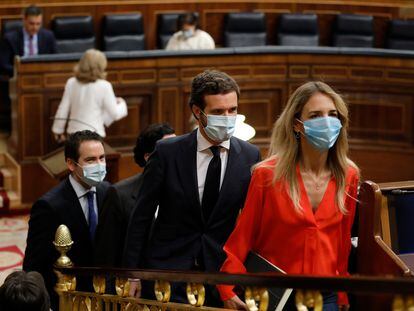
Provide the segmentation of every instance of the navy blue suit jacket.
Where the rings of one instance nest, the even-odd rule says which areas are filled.
[[[2,49],[2,55],[0,59],[1,65],[4,72],[11,76],[13,75],[13,70],[14,56],[16,55],[23,56],[24,52],[24,48],[23,29],[12,31],[5,33],[3,40]],[[40,28],[38,35],[38,54],[52,54],[56,53],[56,41],[53,33],[46,29]]]
[[[64,224],[69,228],[73,242],[72,248],[67,255],[76,266],[84,266],[88,267],[93,266],[93,241],[90,240],[89,228],[76,194],[68,178],[67,178],[36,201],[32,207],[29,223],[29,229],[27,239],[27,245],[23,265],[24,271],[39,271],[45,279],[45,283],[49,293],[53,307],[57,307],[57,296],[53,289],[56,283],[56,277],[53,271],[53,265],[59,256],[59,254],[52,243],[55,238],[55,232],[59,225]],[[101,209],[104,197],[109,186],[108,182],[103,182],[96,187],[96,191],[98,211]],[[77,289],[82,288],[82,283],[77,285]]]
[[[110,187],[108,191],[102,208],[99,215],[99,222],[96,233],[95,240],[95,264],[99,266],[120,267],[122,263],[122,257],[126,233],[131,213],[136,204],[142,181],[142,174],[137,174],[129,178],[121,181]]]
[[[223,246],[234,227],[239,211],[243,207],[251,176],[251,167],[260,160],[260,154],[257,147],[233,137],[230,141],[230,146],[226,171],[217,203],[209,219],[204,219],[199,198],[196,163],[197,146],[196,131],[186,135],[159,141],[144,170],[142,183],[136,206],[132,213],[128,229],[124,255],[124,264],[128,267],[137,267],[157,269],[191,270],[194,266],[195,260],[201,254],[205,271],[218,271],[225,257]],[[155,222],[151,238],[147,246],[147,239],[157,205],[159,205],[158,217]]]

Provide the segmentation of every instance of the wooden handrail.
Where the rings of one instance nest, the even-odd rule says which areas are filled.
[[[186,282],[208,284],[214,285],[219,284],[234,284],[246,286],[273,287],[287,288],[310,289],[325,291],[343,291],[355,293],[374,294],[414,294],[414,278],[406,277],[378,276],[360,276],[338,277],[324,277],[305,275],[282,275],[274,272],[260,273],[233,274],[223,273],[208,273],[192,271],[147,270],[86,267],[61,268],[55,267],[56,270],[64,274],[69,275],[83,276],[88,275],[114,276],[122,278],[127,278],[151,280],[162,280],[174,282]]]

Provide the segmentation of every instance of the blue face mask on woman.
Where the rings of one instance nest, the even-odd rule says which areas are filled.
[[[227,116],[217,115],[207,115],[202,111],[201,111],[207,118],[207,126],[204,127],[204,130],[210,139],[216,142],[222,142],[227,140],[231,138],[235,130],[236,119],[236,115]]]
[[[83,172],[83,176],[79,176],[83,182],[92,187],[97,185],[104,180],[104,179],[106,175],[106,164],[96,163],[94,164],[90,164],[82,166],[79,163],[78,165],[82,168]]]
[[[310,119],[303,122],[299,121],[303,123],[305,132],[305,136],[310,144],[317,149],[321,151],[325,151],[332,147],[335,143],[340,133],[342,127],[341,123],[339,119],[335,117],[320,117],[318,118]]]

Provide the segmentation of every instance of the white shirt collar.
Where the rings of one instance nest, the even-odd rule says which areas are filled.
[[[70,174],[69,176],[69,180],[78,198],[78,199],[82,197],[88,192],[93,191],[91,192],[96,192],[96,187],[92,187],[89,189],[87,189],[82,185]]]
[[[203,151],[214,145],[208,141],[201,133],[199,127],[197,130],[197,150],[198,152]],[[225,141],[224,141],[218,145],[228,150],[229,150],[230,146],[230,139]]]
[[[26,31],[24,27],[23,28],[23,35],[25,40],[29,40],[30,36],[28,32]],[[33,41],[37,40],[37,33],[33,35],[32,38]]]

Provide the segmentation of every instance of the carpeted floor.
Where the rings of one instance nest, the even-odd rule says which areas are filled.
[[[3,284],[5,277],[15,270],[21,270],[26,242],[29,215],[21,216],[6,217],[0,216],[0,285]]]

